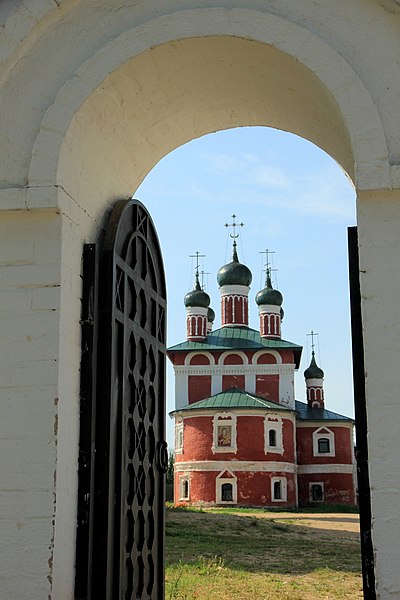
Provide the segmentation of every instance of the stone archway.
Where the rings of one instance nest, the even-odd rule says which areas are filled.
[[[400,211],[400,125],[395,112],[400,86],[396,62],[399,51],[400,12],[395,1],[335,0],[330,3],[303,0],[289,6],[282,0],[209,0],[196,9],[189,0],[136,2],[64,0],[49,2],[17,0],[0,11],[4,26],[0,80],[0,101],[3,112],[0,141],[0,185],[2,258],[1,285],[4,311],[3,396],[9,415],[1,434],[13,460],[5,481],[10,531],[8,537],[10,562],[8,598],[33,597],[31,578],[21,576],[20,543],[36,546],[27,563],[35,566],[34,597],[72,598],[77,476],[80,257],[82,241],[94,241],[101,225],[101,216],[113,199],[131,196],[144,177],[163,156],[178,146],[205,133],[234,126],[262,124],[297,133],[321,147],[340,163],[357,188],[370,439],[371,475],[377,582],[382,599],[399,594],[397,505],[400,497],[398,484],[391,483],[398,466],[398,445],[393,424],[398,421],[397,390],[400,384],[396,360],[400,327],[397,306],[400,268],[397,224]],[[22,497],[29,506],[30,517],[24,530],[14,527],[15,509]],[[8,439],[10,427],[18,440],[25,436],[24,453],[18,453]],[[374,39],[365,33],[374,22]]]

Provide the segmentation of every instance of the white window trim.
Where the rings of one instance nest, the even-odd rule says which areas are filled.
[[[271,501],[274,502],[287,502],[287,479],[283,477],[272,477],[271,480]],[[274,496],[274,485],[277,481],[281,483],[281,493],[282,497],[279,499],[275,499]]]
[[[181,419],[177,419],[175,427],[175,453],[177,454],[181,454],[183,453],[184,443],[184,426],[183,419],[179,418]],[[180,445],[179,441],[180,437],[180,432],[183,435],[181,436],[182,442]]]
[[[264,450],[265,454],[270,453],[276,453],[282,455],[284,451],[283,442],[283,422],[281,417],[274,414],[266,415],[264,422]],[[269,431],[273,429],[276,433],[276,446],[269,446]]]
[[[237,453],[237,419],[236,415],[232,413],[225,412],[223,413],[217,413],[213,418],[213,438],[212,451],[214,454],[219,453]],[[225,425],[231,427],[231,446],[218,446],[218,427]]]
[[[184,475],[179,477],[179,500],[189,501],[190,499],[190,479],[188,475]],[[184,483],[187,482],[188,484],[188,492],[187,496],[184,496]]]
[[[335,439],[334,432],[325,426],[322,426],[313,432],[313,457],[335,457]],[[330,447],[330,452],[326,453],[322,453],[318,451],[318,439],[325,438],[329,439]]]
[[[314,482],[309,482],[309,502],[312,503],[323,503],[325,499],[324,487],[324,483],[322,482],[312,481]],[[322,500],[319,501],[313,500],[312,495],[312,486],[314,486],[315,485],[320,485],[322,488]]]
[[[228,505],[237,504],[237,478],[230,470],[226,469],[216,477],[216,504]],[[222,501],[222,485],[229,482],[232,486],[232,501]],[[228,471],[232,477],[222,477],[222,475]]]

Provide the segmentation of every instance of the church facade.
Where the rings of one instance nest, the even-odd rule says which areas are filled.
[[[213,330],[214,312],[210,307],[210,298],[200,285],[197,269],[194,289],[185,296],[187,323],[187,340],[168,349],[168,356],[173,364],[175,373],[175,410],[170,414],[175,420],[175,459],[174,498],[176,504],[289,507],[343,504],[352,505],[356,502],[352,419],[328,410],[325,406],[323,383],[324,372],[318,367],[313,350],[310,366],[304,372],[307,396],[306,403],[295,400],[294,373],[299,368],[302,347],[281,338],[281,325],[283,317],[282,294],[271,285],[271,270],[267,269],[265,287],[256,294],[260,325],[258,331],[249,327],[249,308],[248,299],[252,275],[248,267],[239,261],[234,238],[232,261],[219,269],[217,277],[221,296],[221,328]]]

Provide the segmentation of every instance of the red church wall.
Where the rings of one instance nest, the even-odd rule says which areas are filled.
[[[241,416],[237,418],[237,452],[212,452],[213,438],[213,416],[200,416],[198,417],[188,417],[184,419],[184,442],[183,453],[176,454],[176,462],[185,462],[195,460],[218,460],[225,461],[234,460],[255,461],[294,462],[293,422],[288,419],[283,419],[283,440],[284,454],[272,453],[265,454],[264,439],[264,416]]]
[[[236,354],[229,354],[224,358],[223,363],[225,365],[239,365],[243,364],[243,359],[240,355]]]
[[[271,374],[267,375],[256,375],[256,394],[270,400],[277,402],[279,401],[279,374],[274,375]]]
[[[209,365],[210,363],[209,357],[205,355],[199,354],[195,354],[190,360],[190,365]]]
[[[352,464],[352,447],[353,441],[351,437],[349,428],[331,425],[327,426],[334,434],[335,452],[335,456],[332,457],[321,454],[320,456],[313,456],[313,433],[319,429],[323,425],[319,424],[314,427],[299,427],[296,432],[297,448],[297,456],[298,464],[330,464],[334,463],[345,464]]]
[[[211,376],[205,375],[201,376],[189,375],[188,380],[188,394],[189,404],[191,404],[198,401],[211,396]]]
[[[294,507],[296,504],[296,493],[295,478],[293,474],[281,472],[266,473],[264,472],[233,472],[236,477],[237,495],[237,504],[243,506],[261,506],[265,505],[275,507]],[[189,504],[204,503],[216,503],[217,499],[216,495],[217,479],[220,473],[219,471],[196,471],[192,472],[187,471],[176,473],[175,480],[174,493],[175,503]],[[286,501],[272,501],[271,496],[271,479],[274,477],[280,477],[286,479],[287,485],[287,497]],[[187,501],[180,499],[180,490],[179,483],[180,477],[188,477],[190,482],[190,499]]]
[[[279,350],[279,352],[282,358],[282,362],[285,363],[293,364],[295,362],[294,359],[294,355],[292,350]]]
[[[257,364],[276,364],[277,361],[275,356],[269,353],[266,353],[259,356],[258,356],[257,360]]]
[[[194,460],[214,460],[214,456],[212,453],[211,448],[213,437],[213,430],[212,417],[208,416],[201,417],[185,418],[184,421],[184,440],[183,453],[180,454],[176,453],[176,462],[184,462]]]
[[[245,386],[245,376],[236,374],[234,375],[223,375],[222,378],[222,391],[224,391],[233,387],[237,387],[240,389],[244,390]]]
[[[322,474],[298,474],[298,481],[299,506],[309,506],[307,505],[317,506],[320,504],[338,504],[355,505],[353,478],[352,474],[334,473],[324,473]],[[323,483],[324,498],[322,502],[314,502],[310,501],[310,483]]]

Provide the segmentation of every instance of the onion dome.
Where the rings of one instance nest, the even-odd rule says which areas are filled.
[[[316,352],[312,351],[312,356],[311,360],[310,365],[304,372],[304,376],[306,380],[309,379],[323,379],[324,375],[324,371],[320,368],[318,366],[315,360],[315,353]]]
[[[208,308],[207,317],[207,321],[211,323],[214,323],[215,318],[215,314],[214,310],[210,307]]]
[[[236,243],[234,240],[233,245],[233,252],[232,261],[219,269],[217,275],[217,280],[220,287],[227,285],[241,285],[249,287],[252,280],[252,275],[250,269],[245,265],[239,262],[236,247]]]
[[[210,302],[210,298],[208,294],[201,288],[199,281],[199,276],[196,271],[196,280],[194,289],[186,294],[184,298],[184,303],[185,307],[197,307],[208,308]]]
[[[271,281],[270,272],[267,268],[267,273],[265,287],[257,293],[256,297],[256,301],[257,305],[266,305],[281,306],[283,301],[283,297],[281,293],[277,290],[273,289]]]

